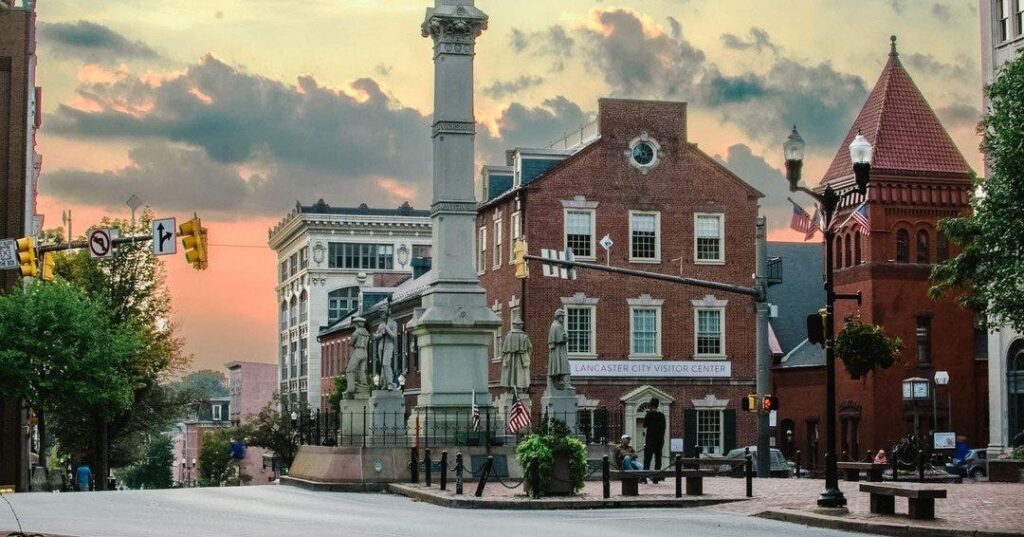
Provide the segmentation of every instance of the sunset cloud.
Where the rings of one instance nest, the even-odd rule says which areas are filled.
[[[80,58],[92,61],[110,61],[128,59],[140,59],[151,60],[161,57],[156,51],[141,41],[133,41],[103,25],[83,20],[72,23],[54,23],[40,22],[38,26],[41,43],[50,48],[56,56]]]

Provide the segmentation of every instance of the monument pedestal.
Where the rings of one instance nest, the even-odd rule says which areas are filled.
[[[370,446],[405,446],[407,442],[405,412],[405,399],[402,391],[375,390],[369,399],[370,424],[365,445]]]
[[[510,437],[515,436],[508,431],[507,424],[510,409],[513,403],[512,392],[506,392],[497,396],[495,400],[495,405],[496,413],[500,422],[494,427],[499,433],[495,436]],[[532,401],[528,394],[519,393],[519,398],[527,409],[532,413]]]
[[[339,445],[362,445],[362,440],[368,431],[369,423],[368,417],[371,411],[369,400],[369,394],[363,393],[354,393],[352,399],[342,399],[339,403],[339,436],[338,441]]]
[[[541,399],[541,414],[542,418],[546,416],[551,419],[556,419],[565,423],[569,430],[575,433],[577,425],[577,400],[575,388],[559,389],[552,386],[549,381],[549,385]]]

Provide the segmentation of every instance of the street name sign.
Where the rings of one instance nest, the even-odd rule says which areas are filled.
[[[153,220],[151,227],[152,231],[152,250],[155,255],[171,255],[176,253],[176,221],[175,217]]]
[[[111,230],[107,229],[94,229],[89,233],[88,242],[90,257],[96,259],[107,259],[113,257],[113,251],[111,239]]]
[[[0,240],[0,270],[11,269],[16,269],[20,267],[17,256],[17,244],[15,240],[11,239]]]

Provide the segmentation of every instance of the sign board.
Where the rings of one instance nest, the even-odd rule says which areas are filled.
[[[610,247],[614,244],[610,236],[606,235],[600,240],[599,244],[606,250],[610,249]]]
[[[111,239],[111,231],[108,229],[94,229],[89,233],[88,240],[88,246],[91,258],[98,259],[105,259],[113,257],[113,249]]]
[[[935,432],[933,438],[933,449],[955,449],[956,443],[955,432]]]
[[[590,360],[569,360],[571,377],[646,377],[669,378],[731,378],[731,361],[659,360]]]
[[[11,239],[0,240],[0,270],[7,269],[16,269],[20,267],[17,256],[17,244],[15,240]]]
[[[152,221],[151,227],[152,235],[152,250],[155,255],[171,255],[177,253],[176,244],[176,219],[172,217]]]
[[[684,438],[670,438],[670,452],[680,453],[684,451]]]

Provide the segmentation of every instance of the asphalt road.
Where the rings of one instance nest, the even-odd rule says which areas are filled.
[[[72,493],[26,493],[7,496],[26,530],[83,537],[104,536],[130,537],[325,536],[391,537],[406,536],[441,537],[539,537],[552,534],[560,537],[631,536],[772,537],[849,537],[855,534],[813,528],[695,508],[671,509],[629,509],[569,511],[508,511],[451,509],[412,501],[404,497],[382,494],[326,493],[279,486]],[[7,505],[0,501],[0,530],[16,530],[15,521]]]

